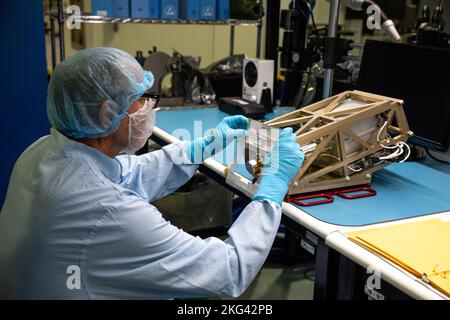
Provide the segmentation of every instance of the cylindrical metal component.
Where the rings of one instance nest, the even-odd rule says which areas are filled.
[[[236,26],[232,25],[230,27],[230,55],[231,57],[234,53],[234,48],[235,32],[235,27]]]
[[[340,0],[330,0],[330,12],[329,16],[328,35],[329,38],[336,38],[337,34],[338,27],[339,11]],[[324,79],[323,94],[323,98],[325,99],[331,96],[332,92],[333,79],[334,71],[332,67],[325,69]]]
[[[330,68],[326,69],[325,69],[324,73],[323,92],[323,98],[325,99],[331,96],[332,91],[332,87],[334,72],[334,70]]]
[[[63,0],[58,0],[58,13],[59,33],[59,37],[60,57],[60,62],[62,62],[65,58],[65,53],[64,26],[63,7]]]
[[[257,30],[257,41],[256,54],[256,58],[260,59],[261,57],[261,52],[262,36],[263,18],[264,14],[264,10],[263,1],[260,1],[259,6],[259,14]]]
[[[54,12],[54,4],[53,0],[49,0],[49,5],[50,17],[49,15],[50,21],[50,37],[51,45],[52,65],[52,69],[53,71],[56,65],[56,52],[55,33],[55,28],[54,21],[55,23]]]
[[[337,35],[338,24],[339,14],[339,10],[340,0],[330,0],[330,9],[329,18],[328,33],[328,37],[335,38]]]

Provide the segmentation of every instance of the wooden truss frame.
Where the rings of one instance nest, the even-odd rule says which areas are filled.
[[[413,134],[409,128],[403,108],[403,101],[392,98],[359,91],[347,91],[342,93],[273,119],[264,124],[275,128],[291,127],[298,128],[295,133],[298,142],[302,147],[314,143],[315,149],[305,155],[304,164],[290,184],[288,195],[366,184],[371,182],[372,173],[391,163],[385,160],[373,163],[373,159],[389,152],[387,147],[396,145],[399,141],[405,142]],[[378,120],[372,132],[363,137],[353,129],[357,124],[374,118]],[[349,153],[348,142],[358,146],[356,151]],[[352,170],[352,166],[356,164],[364,164],[360,170]],[[353,103],[353,107],[347,108],[343,107],[346,102]],[[333,154],[328,154],[330,149]],[[380,136],[384,138],[379,141]]]

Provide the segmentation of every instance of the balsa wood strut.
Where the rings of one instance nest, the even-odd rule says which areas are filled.
[[[304,164],[290,184],[288,195],[366,184],[371,181],[372,173],[391,163],[378,158],[393,151],[385,147],[395,146],[399,141],[405,142],[412,134],[409,128],[403,108],[403,101],[392,98],[359,91],[347,91],[342,93],[266,122],[265,124],[275,128],[293,127],[298,143],[302,146],[314,144],[315,148],[305,156]]]

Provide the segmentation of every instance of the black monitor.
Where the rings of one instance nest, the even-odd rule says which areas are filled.
[[[365,44],[359,78],[359,88],[363,91],[374,93],[404,100],[404,108],[410,128],[416,134],[408,141],[424,147],[441,151],[447,151],[450,140],[450,50],[446,49],[368,40]]]

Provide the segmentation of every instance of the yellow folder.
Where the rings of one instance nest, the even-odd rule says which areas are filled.
[[[347,233],[348,238],[396,264],[425,281],[429,282],[434,287],[450,297],[450,221],[444,221],[440,219],[432,219],[430,220],[420,221],[396,225],[380,228],[369,229]]]

